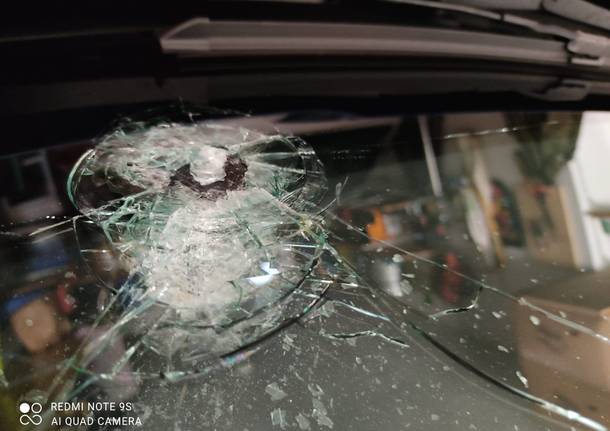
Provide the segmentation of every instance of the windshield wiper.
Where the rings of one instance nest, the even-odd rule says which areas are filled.
[[[539,34],[557,37],[566,41],[565,49],[570,53],[569,59],[571,63],[590,66],[608,66],[610,62],[610,39],[603,36],[579,30],[572,30],[558,25],[548,24],[532,19],[510,13],[500,12],[481,8],[459,3],[450,3],[432,0],[382,0],[388,2],[418,6],[453,12],[457,12],[501,22],[524,28]],[[577,5],[573,4],[569,6],[562,2],[551,10],[575,20],[585,12],[593,12],[587,5],[604,12],[607,17],[610,13],[606,10],[579,0],[579,5],[587,8],[577,15],[570,14],[578,9]],[[547,1],[542,3],[546,5]]]
[[[370,24],[347,24],[310,22],[254,21],[218,21],[201,18],[192,19],[172,29],[163,35],[160,42],[164,53],[186,56],[300,55],[362,55],[459,57],[527,63],[559,65],[582,65],[605,69],[610,68],[610,38],[543,23],[512,14],[496,12],[460,5],[427,0],[386,0],[395,2],[465,13],[525,28],[542,35],[553,36],[558,40],[475,31],[428,27]]]

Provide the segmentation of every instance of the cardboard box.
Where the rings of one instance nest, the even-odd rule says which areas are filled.
[[[564,282],[541,287],[521,296],[528,302],[565,320],[567,324],[547,318],[544,313],[535,311],[525,305],[516,305],[514,326],[517,340],[517,347],[522,374],[528,379],[529,393],[582,414],[610,427],[610,297],[608,293],[610,285],[610,270],[601,272],[584,274]],[[599,336],[584,333],[579,327],[584,328]]]

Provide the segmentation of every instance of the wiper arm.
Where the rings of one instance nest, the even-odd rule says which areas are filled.
[[[485,0],[453,0],[454,3],[497,10],[514,10],[514,9],[545,12],[553,15],[558,16],[574,21],[606,30],[610,30],[610,10],[605,7],[597,5],[586,0],[522,0],[517,3],[513,1]]]

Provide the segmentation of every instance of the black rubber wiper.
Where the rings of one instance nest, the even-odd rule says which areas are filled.
[[[542,23],[510,14],[502,14],[470,7],[426,0],[390,0],[397,2],[462,12],[522,27],[554,38],[516,36],[487,32],[429,27],[376,24],[346,24],[311,22],[263,21],[218,21],[205,18],[194,18],[172,29],[163,35],[160,42],[164,53],[186,57],[205,57],[267,55],[365,55],[439,57],[448,58],[467,58],[553,65],[576,65],[606,69],[610,69],[610,38]]]
[[[610,59],[610,39],[604,36],[553,24],[549,24],[533,19],[511,13],[471,6],[468,0],[449,2],[430,0],[382,0],[387,2],[431,8],[445,11],[456,12],[509,24],[529,30],[539,34],[560,38],[566,42],[565,48],[570,55],[570,63],[592,66],[609,67]],[[582,0],[556,1],[539,1],[537,9],[543,9],[552,13],[591,25],[601,26],[606,29],[610,28],[610,11]],[[594,19],[588,18],[588,15],[595,15]],[[511,2],[506,2],[508,8]]]

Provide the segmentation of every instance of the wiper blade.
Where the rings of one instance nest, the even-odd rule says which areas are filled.
[[[212,21],[206,18],[195,18],[180,25],[163,35],[160,42],[164,53],[198,57],[204,56],[283,55],[363,55],[459,57],[527,63],[561,65],[574,64],[610,68],[610,39],[582,32],[576,32],[556,26],[551,26],[513,15],[482,11],[485,17],[532,29],[544,34],[550,34],[562,38],[565,42],[539,38],[430,27],[396,26],[388,25],[266,21]],[[434,1],[418,0],[392,0],[422,5],[456,6]]]
[[[510,13],[499,12],[459,3],[451,3],[432,0],[382,0],[387,2],[432,8],[446,11],[462,13],[505,23],[528,29],[539,34],[558,37],[567,41],[566,48],[570,55],[570,62],[574,64],[593,66],[607,66],[610,62],[610,39],[606,37],[579,30],[573,30],[557,25],[544,23],[533,19],[527,18]],[[561,5],[555,5],[552,10],[574,19],[570,13],[579,7],[575,4],[568,5],[561,1]],[[610,12],[584,1],[579,0],[578,4],[587,8],[579,14],[579,16],[586,12],[592,12],[597,9],[609,16]],[[549,2],[543,1],[543,5],[557,2]]]

